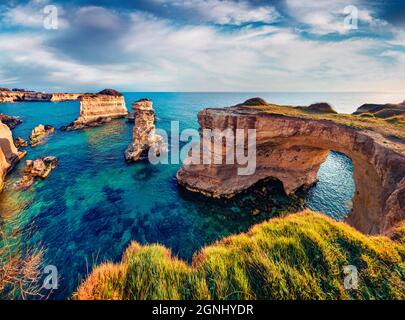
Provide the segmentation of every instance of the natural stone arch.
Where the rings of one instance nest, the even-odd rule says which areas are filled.
[[[373,234],[385,232],[405,217],[405,148],[402,143],[387,139],[379,133],[337,123],[330,121],[267,113],[259,109],[240,107],[218,109],[205,109],[198,114],[200,129],[256,129],[257,153],[257,166],[255,174],[248,176],[238,176],[237,171],[238,165],[184,165],[177,174],[178,182],[189,190],[216,197],[230,197],[267,177],[275,177],[281,181],[287,194],[291,194],[302,186],[309,186],[315,182],[320,165],[324,162],[331,149],[345,154],[353,160],[356,191],[353,200],[353,209],[347,220],[352,225],[363,232]],[[201,144],[207,143],[201,137]]]

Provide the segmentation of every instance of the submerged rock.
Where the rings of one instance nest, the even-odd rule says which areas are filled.
[[[12,130],[13,129],[18,125],[22,123],[22,121],[19,117],[11,116],[4,114],[1,113],[0,116],[0,121],[6,125]]]
[[[125,159],[128,161],[134,161],[146,159],[149,149],[153,149],[156,154],[158,155],[166,149],[163,138],[155,133],[155,112],[152,106],[153,104],[151,100],[147,99],[143,99],[133,103],[132,107],[134,116],[134,122],[135,126],[133,130],[133,141],[127,148],[125,152]]]
[[[55,132],[55,128],[49,125],[44,125],[40,124],[32,130],[30,137],[30,142],[29,142],[31,147],[34,147],[41,144],[45,142],[45,138],[51,134]]]
[[[47,178],[52,170],[57,166],[58,160],[56,157],[50,156],[46,156],[33,160],[26,160],[26,166],[24,170],[24,174],[22,178],[18,181],[16,185],[16,189],[20,190],[24,190],[28,188],[39,178],[43,179]]]
[[[14,143],[17,148],[22,147],[26,147],[28,144],[28,142],[22,138],[21,137],[17,137],[14,142]]]

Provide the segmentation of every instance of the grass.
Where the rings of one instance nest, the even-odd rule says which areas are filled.
[[[23,244],[25,241],[21,230],[14,226],[7,232],[0,224],[0,299],[14,300],[17,299],[43,299],[47,298],[41,283],[44,252],[43,248],[39,246],[33,247],[27,247]]]
[[[300,213],[273,219],[255,226],[249,232],[231,236],[203,249],[193,257],[192,265],[173,257],[167,248],[156,244],[143,246],[133,242],[127,249],[120,264],[105,263],[96,268],[82,284],[74,295],[74,299],[401,299],[405,299],[404,272],[404,263],[405,249],[404,235],[405,225],[400,226],[394,233],[395,241],[383,236],[371,237],[364,235],[344,223],[335,221],[323,215],[306,210]],[[359,280],[357,290],[345,290],[344,285],[344,267],[348,265],[355,265],[358,269]]]
[[[270,104],[265,106],[261,105],[257,106],[245,106],[248,108],[258,109],[273,114],[277,114],[310,119],[332,121],[336,123],[356,128],[376,131],[386,137],[394,136],[400,138],[405,139],[405,115],[398,115],[387,118],[379,118],[371,114],[362,114],[358,115],[348,114],[318,113],[311,112],[300,108],[296,108],[289,106],[283,106]]]

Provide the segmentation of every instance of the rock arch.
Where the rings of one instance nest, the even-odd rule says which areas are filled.
[[[256,129],[257,157],[256,173],[249,176],[238,176],[237,171],[238,165],[205,165],[199,164],[185,165],[176,173],[179,184],[192,191],[215,197],[230,197],[267,177],[275,177],[281,181],[287,194],[291,194],[303,186],[309,186],[315,182],[320,165],[324,162],[329,151],[334,150],[345,154],[353,160],[356,191],[353,200],[353,210],[346,221],[364,233],[377,234],[385,232],[405,217],[405,146],[403,141],[389,140],[380,133],[337,123],[332,121],[280,114],[267,113],[257,108],[233,107],[218,109],[205,109],[198,114],[200,129]],[[201,137],[201,145],[205,142]]]

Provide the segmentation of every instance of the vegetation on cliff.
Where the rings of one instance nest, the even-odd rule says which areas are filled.
[[[95,269],[79,288],[73,297],[77,299],[392,299],[405,299],[404,274],[405,243],[401,242],[403,231],[395,230],[397,242],[384,236],[368,237],[343,223],[334,221],[326,216],[306,210],[302,213],[290,215],[284,218],[277,218],[255,226],[249,232],[225,238],[214,244],[205,248],[194,257],[191,265],[172,256],[169,250],[160,245],[149,245],[143,246],[133,242],[126,251],[121,262],[117,264],[105,263]],[[358,267],[358,290],[348,290],[344,289],[344,268],[347,264]]]
[[[394,113],[392,105],[383,106],[377,109],[365,109],[361,107],[362,112],[357,111],[353,114],[338,114],[333,109],[328,107],[323,103],[314,104],[308,107],[298,107],[279,105],[268,103],[266,104],[262,103],[252,104],[249,99],[247,102],[235,106],[262,110],[268,113],[309,119],[331,121],[340,124],[360,129],[371,130],[379,133],[388,138],[395,137],[405,139],[405,110],[403,105],[394,105],[397,106]],[[374,112],[376,110],[379,112]]]

